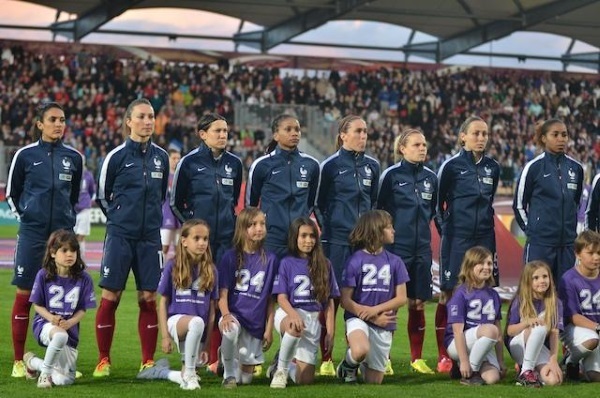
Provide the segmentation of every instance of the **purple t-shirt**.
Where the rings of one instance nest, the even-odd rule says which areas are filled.
[[[519,312],[520,302],[519,298],[516,298],[511,302],[508,313],[507,326],[520,323],[521,321],[521,317]],[[557,300],[557,323],[552,327],[560,331],[564,331],[563,318],[563,308],[561,300]],[[534,300],[533,303],[537,314],[539,318],[543,318],[545,310],[544,300]],[[510,342],[515,336],[511,336],[505,335],[505,344],[508,348]],[[545,343],[549,348],[548,342]]]
[[[233,249],[226,251],[221,259],[218,267],[219,273],[219,289],[228,289],[228,306],[230,311],[238,320],[243,328],[247,330],[250,335],[261,340],[264,336],[268,305],[268,301],[271,295],[273,284],[277,271],[277,258],[273,253],[267,252],[264,262],[260,252],[252,254],[244,253],[242,268],[237,271],[237,252]]]
[[[83,171],[80,188],[79,198],[74,208],[77,213],[84,209],[88,209],[92,207],[92,201],[95,196],[95,183],[94,178],[92,174],[89,170],[85,169]]]
[[[96,307],[96,304],[93,281],[89,274],[84,271],[79,279],[75,279],[68,277],[55,276],[53,279],[46,280],[47,272],[44,268],[37,273],[29,301],[34,304],[45,307],[51,314],[60,315],[63,319],[68,320],[78,311]],[[34,336],[42,346],[40,335],[43,327],[48,321],[36,313],[34,319],[32,327]],[[67,344],[76,349],[79,341],[79,323],[67,330],[68,338]]]
[[[181,224],[177,218],[172,211],[170,204],[171,190],[174,173],[169,173],[168,189],[165,198],[165,200],[162,205],[162,212],[163,220],[162,224],[161,229],[171,229],[173,230],[181,228]]]
[[[324,310],[327,306],[327,302],[319,303],[314,294],[314,287],[310,279],[308,265],[308,259],[291,256],[287,256],[281,260],[277,277],[273,289],[273,294],[286,294],[292,307],[311,312],[316,312]],[[328,260],[329,272],[329,298],[336,298],[340,296],[339,290],[332,267]]]
[[[447,304],[447,325],[445,333],[445,344],[447,348],[454,338],[452,324],[459,323],[464,324],[464,331],[482,324],[493,324],[502,319],[501,312],[501,301],[497,292],[492,287],[485,287],[477,289],[468,289],[465,284],[460,284],[456,289],[452,297]]]
[[[595,279],[589,279],[583,276],[573,267],[564,273],[559,284],[558,294],[564,305],[564,317],[568,322],[573,315],[579,314],[587,318],[596,323],[600,323],[600,305],[598,305],[598,298],[600,295],[600,277]]]
[[[354,289],[352,297],[353,301],[359,304],[367,306],[374,306],[388,301],[394,298],[396,294],[396,287],[409,281],[409,276],[404,263],[400,257],[386,250],[376,255],[360,250],[354,253],[348,260],[345,266],[342,276],[342,288],[349,287]],[[356,315],[346,310],[344,313],[344,320],[356,317]],[[387,325],[384,329],[391,331],[396,330],[396,323],[394,322]],[[374,328],[378,326],[371,324]]]
[[[194,267],[192,282],[190,286],[186,289],[176,289],[173,284],[173,278],[172,276],[174,264],[174,260],[172,259],[167,262],[162,274],[157,291],[168,300],[167,313],[167,317],[179,314],[198,316],[202,318],[207,326],[211,300],[218,300],[218,275],[215,267],[213,266],[215,277],[215,282],[212,290],[207,292],[199,291],[198,270]]]

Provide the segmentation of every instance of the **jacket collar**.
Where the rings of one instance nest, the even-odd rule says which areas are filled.
[[[422,170],[423,170],[423,163],[413,163],[403,159],[401,162],[401,167],[402,167],[412,172],[412,173],[416,173]]]
[[[288,157],[295,156],[299,154],[299,150],[296,148],[290,151],[285,150],[278,145],[277,144],[274,151],[276,155],[279,155],[284,157]]]
[[[222,151],[219,156],[215,159],[211,148],[207,146],[204,142],[201,142],[198,148],[198,152],[204,155],[207,155],[211,157],[212,159],[217,160],[221,159],[222,156],[225,152],[225,150]]]
[[[564,153],[554,154],[547,151],[544,151],[545,155],[548,159],[550,161],[554,164],[557,164],[563,160],[566,156]]]
[[[137,142],[132,140],[128,137],[126,141],[126,146],[135,152],[143,153],[144,149],[146,154],[147,152],[148,154],[150,147],[151,149],[152,141],[151,139],[144,143]]]
[[[351,158],[356,160],[360,160],[364,158],[365,155],[364,152],[359,152],[347,150],[342,147],[341,146],[339,150],[340,156],[341,156],[345,158]]]
[[[483,154],[480,160],[478,161],[475,160],[475,157],[472,151],[469,151],[463,148],[462,150],[461,148],[461,156],[465,158],[465,160],[472,164],[476,166],[477,165],[485,158],[485,151]]]
[[[38,141],[40,147],[47,149],[50,149],[63,146],[63,141],[61,140],[59,140],[55,142],[47,142],[43,140],[40,138]]]

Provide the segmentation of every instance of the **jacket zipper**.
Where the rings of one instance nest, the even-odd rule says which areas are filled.
[[[148,181],[147,174],[147,163],[146,165],[147,155],[149,148],[144,151],[140,148],[142,156],[143,175],[144,181],[144,194],[143,207],[142,220],[140,238],[142,238],[145,230],[145,223],[146,219],[145,217],[147,202]]]
[[[51,190],[51,196],[50,213],[49,211],[50,218],[47,229],[46,235],[49,236],[52,231],[53,221],[53,209],[55,198],[55,178],[56,178],[54,165],[54,148],[51,144],[50,148],[51,170],[51,179],[52,183]]]

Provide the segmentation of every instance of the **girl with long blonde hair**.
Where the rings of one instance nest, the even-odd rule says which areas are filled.
[[[218,299],[217,274],[212,258],[209,243],[209,226],[204,220],[192,219],[182,225],[181,236],[176,248],[176,256],[166,264],[157,290],[161,297],[159,308],[159,327],[162,337],[161,346],[163,353],[170,353],[174,346],[180,351],[183,364],[181,372],[170,372],[164,377],[156,374],[163,368],[162,363],[140,373],[139,378],[165,378],[178,383],[183,390],[200,389],[199,379],[196,373],[197,356],[200,350],[200,361],[205,363],[208,359],[208,353],[205,348],[209,347],[210,333],[208,333],[201,352],[201,340],[205,330],[212,331],[215,314],[215,306]]]
[[[562,371],[557,361],[559,333],[563,328],[562,303],[558,299],[550,267],[542,261],[533,261],[526,264],[521,274],[517,292],[508,309],[505,336],[507,348],[513,358],[520,366],[520,372],[517,377],[517,384],[530,387],[540,387],[544,385],[554,385],[562,383]]]
[[[501,303],[499,295],[493,288],[494,282],[492,253],[486,248],[479,245],[467,250],[464,256],[458,278],[459,283],[447,304],[448,314],[448,319],[445,337],[447,352],[454,361],[458,361],[462,385],[473,385],[496,384],[507,370],[504,365],[500,326],[501,314]]]

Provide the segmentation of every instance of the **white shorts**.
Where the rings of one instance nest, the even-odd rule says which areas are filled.
[[[562,340],[569,350],[573,350],[575,347],[579,347],[586,341],[599,338],[598,334],[593,330],[568,324],[569,325],[565,325],[564,331],[561,337]],[[585,372],[595,371],[593,372],[600,372],[600,345],[588,355],[581,360]]]
[[[52,381],[55,385],[68,385],[73,384],[75,380],[76,366],[78,355],[78,350],[72,347],[65,345],[65,346],[56,359],[51,375]],[[40,341],[47,347],[50,343],[50,332],[55,326],[48,322],[44,325],[40,334]]]
[[[312,365],[316,364],[318,350],[321,332],[321,325],[319,321],[319,312],[311,312],[300,309],[296,309],[296,310],[304,322],[305,328],[303,332],[295,354],[295,359],[308,364]],[[274,327],[281,336],[281,322],[287,315],[283,309],[279,308],[275,311],[274,320]]]
[[[163,246],[167,246],[171,245],[176,246],[178,242],[180,231],[179,229],[164,229],[160,228],[161,243]]]
[[[525,345],[525,331],[523,331],[511,339],[509,346],[509,352],[511,356],[517,363],[522,364],[524,359]],[[550,351],[546,345],[542,345],[542,347],[537,359],[535,366],[543,365],[547,364],[550,360]]]
[[[235,319],[240,331],[238,337],[238,352],[234,353],[234,357],[239,357],[239,360],[242,365],[258,365],[264,363],[264,357],[262,347],[262,340],[253,336],[245,329],[241,326],[233,314],[230,315]],[[222,316],[219,320],[219,326],[223,318]]]
[[[177,314],[172,316],[167,319],[167,326],[169,334],[172,338],[177,348],[179,353],[184,354],[184,350],[185,344],[179,344],[185,340],[180,342],[177,331],[177,324],[181,318],[185,316],[190,316],[183,314]],[[203,344],[201,341],[200,346],[200,350],[202,350]]]
[[[464,332],[467,347],[467,351],[469,355],[474,344],[478,339],[477,335],[477,331],[480,326],[476,326],[478,327],[471,328]],[[496,354],[495,348],[492,348],[487,354],[485,358],[482,363],[487,362],[492,366],[499,370],[500,368]],[[455,344],[455,340],[453,339],[448,348],[447,347],[447,351],[451,358],[455,360],[455,361],[459,361],[459,357],[456,348]]]
[[[91,209],[87,208],[80,211],[76,216],[76,222],[74,228],[74,233],[77,235],[86,236],[90,236],[91,226]]]
[[[349,336],[353,332],[359,330],[363,332],[367,336],[370,347],[364,362],[368,368],[380,372],[385,372],[386,363],[389,357],[393,336],[393,332],[371,326],[359,318],[354,317],[346,320],[346,336]]]

